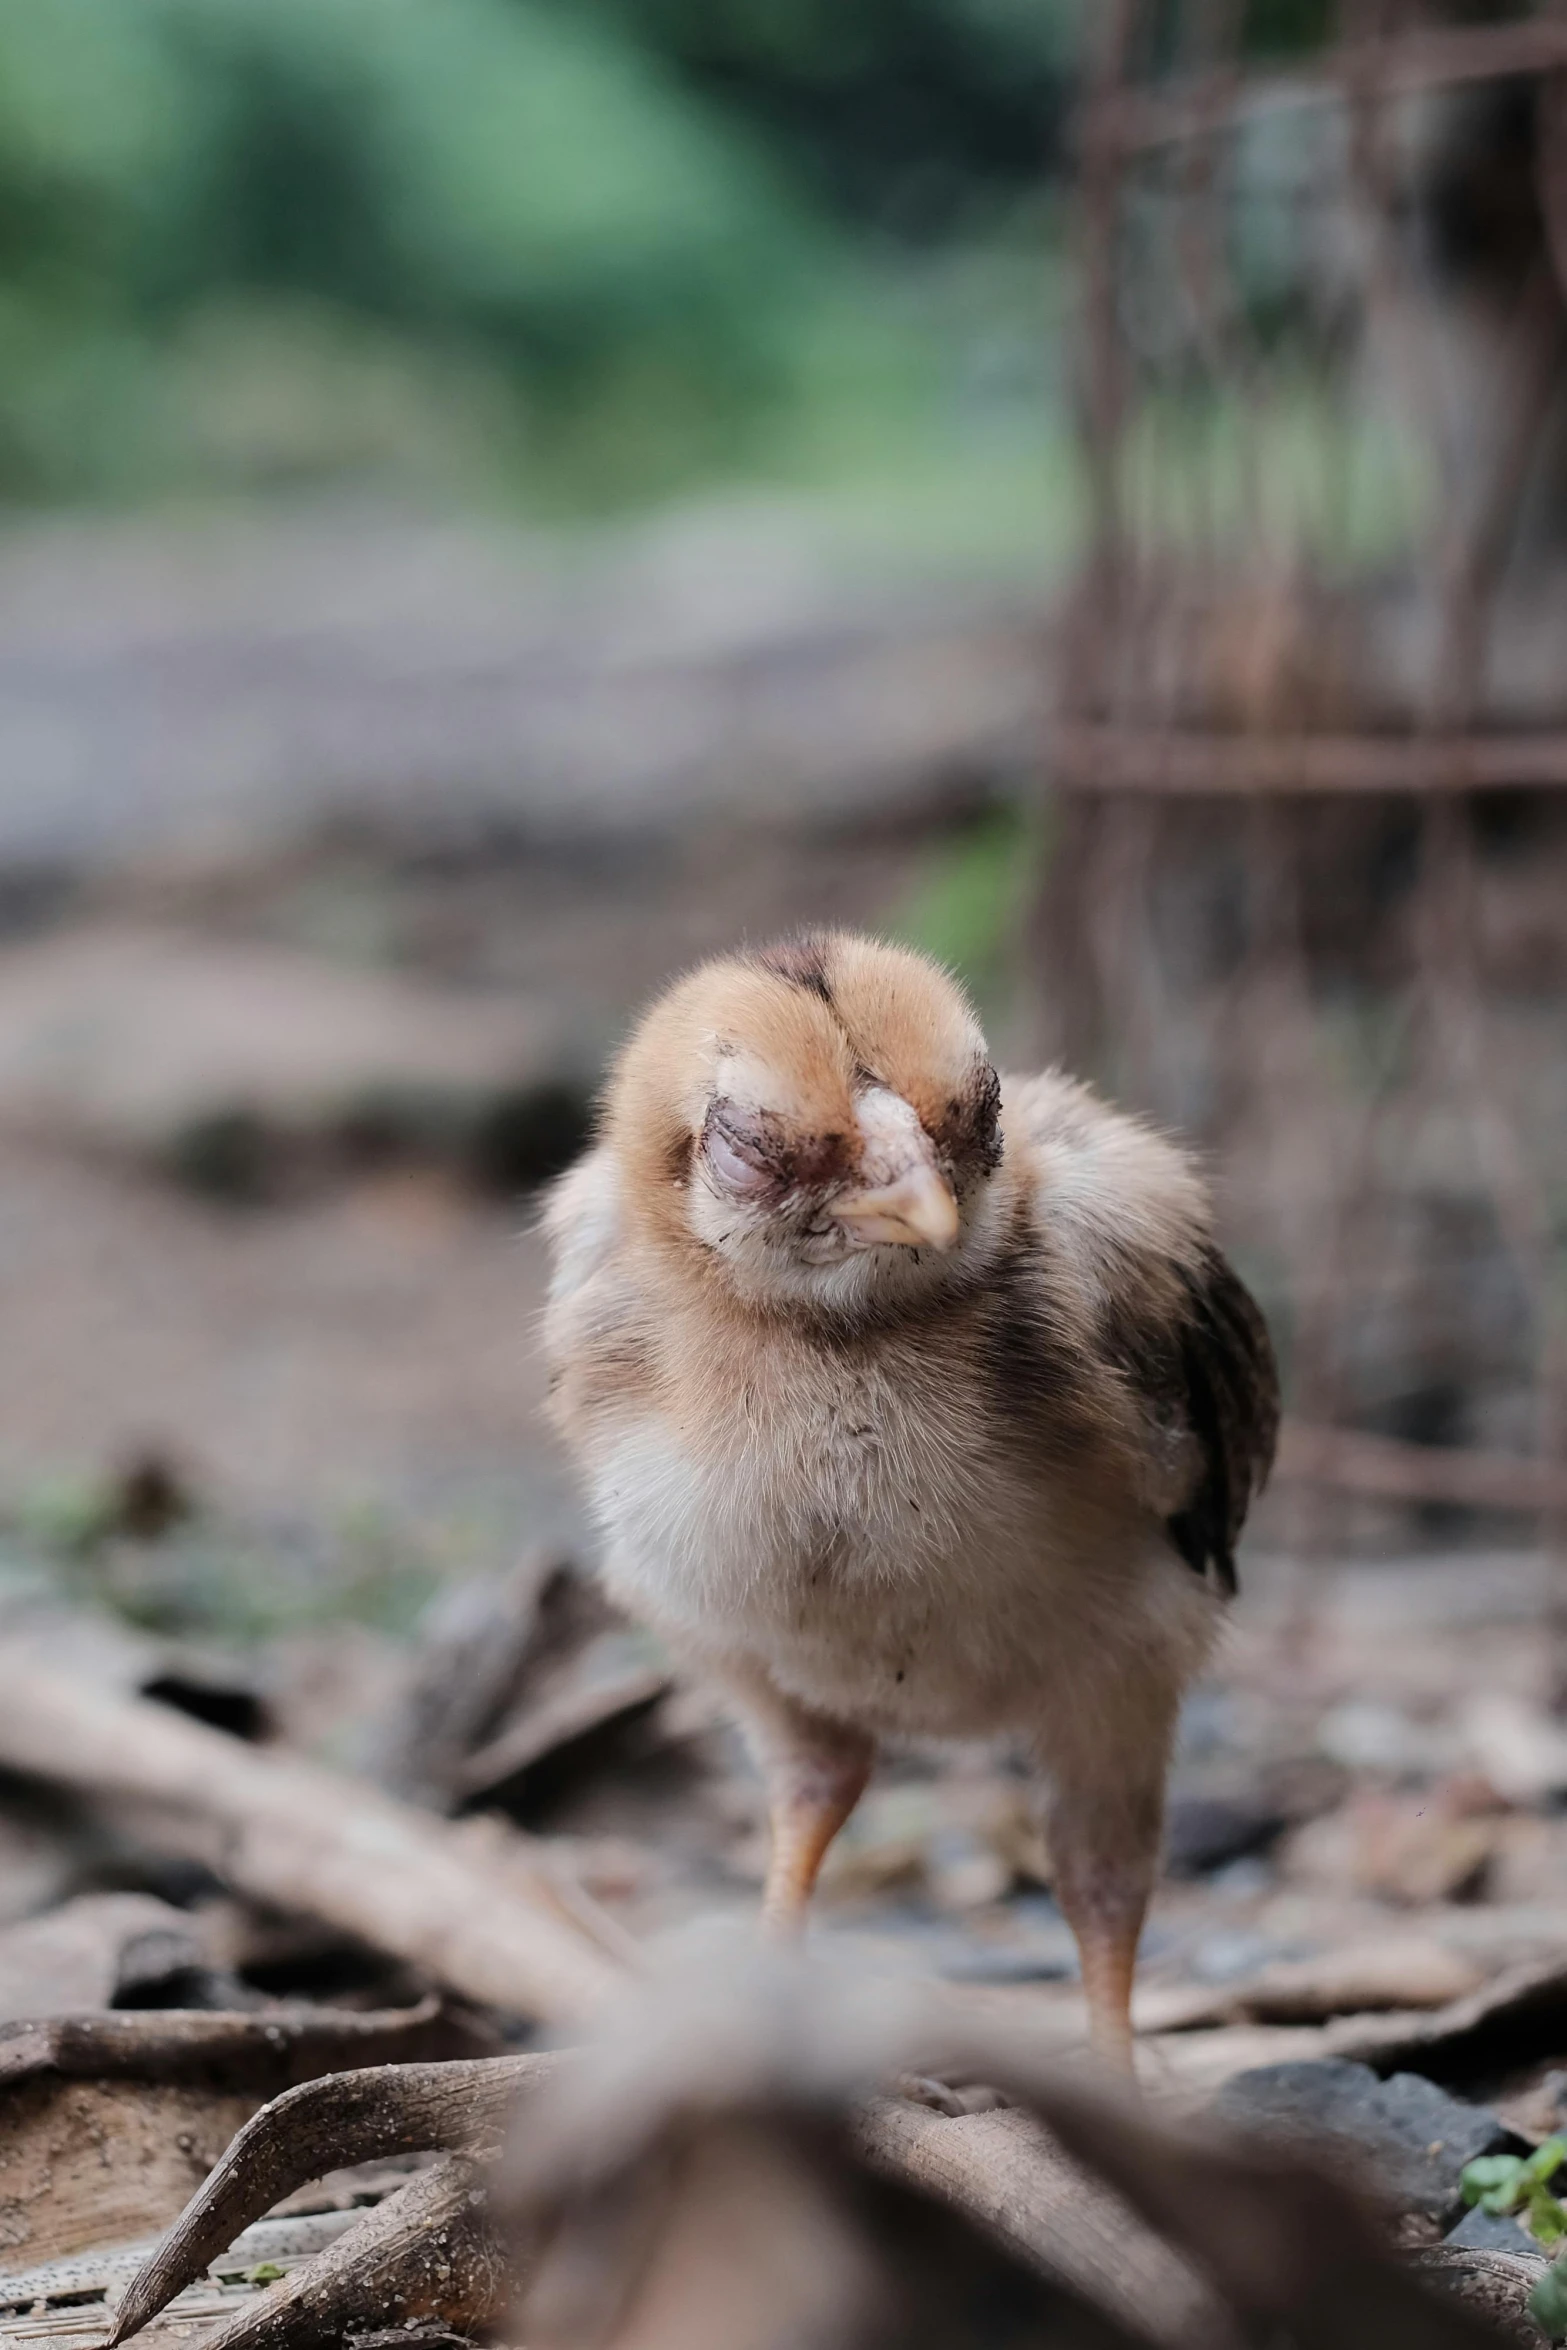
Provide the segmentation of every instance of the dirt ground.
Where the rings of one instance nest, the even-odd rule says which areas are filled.
[[[414,848],[348,824],[229,861],[116,866],[0,906],[0,1634],[32,1642],[105,1704],[140,1695],[236,1734],[257,1759],[337,1765],[339,1800],[403,1798],[478,1871],[477,1909],[541,1857],[619,1949],[753,1920],[767,1848],[760,1786],[733,1726],[632,1627],[606,1621],[553,1561],[592,1558],[578,1502],[543,1423],[537,1194],[472,1147],[490,1111],[553,1098],[578,1138],[593,1085],[635,1005],[671,970],[710,950],[810,920],[880,925],[907,911],[984,793],[955,772],[940,809],[781,823],[767,813],[550,841],[501,830]],[[1554,1585],[1526,1519],[1409,1512],[1344,1498],[1314,1511],[1283,1486],[1255,1513],[1227,1641],[1187,1707],[1171,1786],[1167,1867],[1145,1935],[1137,2005],[1143,2080],[1186,2108],[1258,2067],[1324,2057],[1416,2074],[1486,2100],[1485,2129],[1537,2140],[1567,2121],[1567,1748]],[[27,1937],[60,1932],[82,1974],[68,2004],[166,2036],[212,2023],[258,2044],[302,2000],[327,2019],[315,2072],[353,2063],[359,2025],[446,2056],[513,2045],[555,2018],[441,1972],[414,1917],[390,1944],[217,1866],[92,1788],[72,1798],[0,1773],[0,2035],[15,2049],[64,1999],[56,1960]],[[813,1934],[823,1953],[949,1994],[992,2022],[1081,2038],[1077,1967],[1026,1773],[1009,1753],[912,1750],[889,1755],[827,1864]],[[120,2240],[164,2225],[238,2120],[281,2083],[247,2074],[218,2101],[135,2082],[124,2092],[141,2135],[111,2225],[96,2204],[105,2080],[74,2084],[51,2056],[27,2096],[78,2132],[73,2156],[0,2164],[0,2252],[113,2252],[115,2278],[58,2273],[38,2295],[86,2340],[133,2257]],[[281,2257],[301,2262],[350,2206],[326,2199],[282,2222]],[[1402,2209],[1416,2242],[1457,2223],[1456,2170],[1438,2203]],[[272,2239],[232,2270],[202,2323],[254,2289]]]
[[[533,1332],[544,1276],[527,1209],[478,1208],[438,1174],[396,1173],[323,1200],[251,1214],[204,1205],[155,1180],[39,1146],[14,1143],[0,1152],[0,1309],[9,1337],[0,1364],[0,1480],[15,1495],[53,1475],[105,1467],[136,1451],[155,1450],[182,1464],[195,1490],[243,1515],[320,1516],[355,1505],[417,1511],[463,1490],[506,1492],[548,1524],[554,1480],[538,1412],[543,1386]]]

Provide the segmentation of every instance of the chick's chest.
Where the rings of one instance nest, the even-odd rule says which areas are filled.
[[[807,1572],[818,1592],[825,1581],[867,1578],[880,1585],[950,1556],[1007,1503],[976,1443],[972,1410],[959,1382],[921,1364],[811,1356],[768,1363],[722,1385],[702,1427],[700,1488],[706,1504],[726,1519],[739,1508],[754,1556],[760,1549],[781,1576]]]
[[[889,1730],[982,1736],[1027,1709],[1054,1646],[1052,1544],[1037,1490],[987,1446],[959,1365],[938,1365],[929,1380],[833,1361],[764,1378],[709,1365],[699,1388],[628,1424],[603,1460],[598,1492],[607,1539],[604,1575],[625,1606],[657,1623],[672,1638],[762,1659],[779,1686],[816,1705],[840,1706]]]

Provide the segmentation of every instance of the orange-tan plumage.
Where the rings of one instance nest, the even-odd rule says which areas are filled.
[[[919,955],[833,933],[702,965],[653,1005],[612,1074],[599,1144],[557,1188],[547,1218],[556,1267],[547,1325],[556,1422],[584,1472],[615,1597],[734,1695],[769,1776],[776,1839],[766,1907],[776,1920],[796,1915],[884,1736],[1022,1737],[1043,1767],[1057,1891],[1078,1936],[1096,2037],[1124,2054],[1133,1952],[1155,1866],[1168,1754],[1180,1693],[1212,1645],[1244,1510],[1271,1457],[1277,1411],[1271,1354],[1257,1310],[1212,1243],[1207,1193],[1188,1155],[1066,1077],[998,1080],[962,991]]]

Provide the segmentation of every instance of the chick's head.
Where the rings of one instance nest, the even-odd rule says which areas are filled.
[[[673,987],[650,1011],[626,1049],[609,1093],[606,1127],[627,1211],[664,1245],[694,1251],[756,1301],[810,1300],[839,1309],[946,1281],[988,1248],[991,1181],[1001,1160],[999,1083],[975,1016],[956,982],[919,954],[847,934],[829,932],[705,964]]]

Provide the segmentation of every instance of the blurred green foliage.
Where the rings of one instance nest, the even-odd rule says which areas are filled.
[[[835,218],[897,238],[931,239],[981,232],[1060,169],[1085,13],[1083,0],[795,0],[592,0],[599,14],[672,60],[696,89],[758,130],[773,155]]]
[[[158,1530],[131,1531],[124,1522],[123,1480],[114,1473],[79,1468],[43,1476],[0,1511],[0,1596],[10,1602],[29,1595],[108,1611],[147,1631],[182,1638],[212,1638],[243,1645],[347,1620],[406,1636],[438,1589],[516,1551],[531,1536],[522,1492],[470,1491],[460,1498],[389,1507],[361,1496],[311,1516],[243,1517],[200,1502]]]
[[[1060,299],[1071,105],[1097,12],[1078,0],[0,0],[0,499],[123,498],[348,482],[573,510],[633,500],[715,474],[883,496],[885,510],[925,511],[924,536],[1004,543],[1019,518],[1059,555],[1075,525],[1067,432],[1072,338]],[[1255,319],[1293,321],[1316,294],[1302,279],[1298,186],[1315,167],[1312,124],[1285,115],[1239,143],[1240,272]],[[1289,59],[1327,36],[1326,0],[1251,0],[1245,46],[1259,58]],[[1148,17],[1154,70],[1180,68],[1192,13],[1174,0]],[[1176,335],[1162,369],[1174,400],[1191,404],[1191,355]],[[1170,278],[1168,254],[1134,211],[1153,293]],[[1187,430],[1216,438],[1205,392]]]
[[[1041,861],[1047,849],[1040,814],[1014,806],[987,811],[932,848],[925,875],[887,923],[888,933],[928,953],[960,975],[984,1013],[996,1011],[1013,999],[1022,922],[1037,886]]]
[[[873,0],[846,11],[821,0],[415,0],[0,0],[0,496],[115,495],[370,471],[383,458],[407,475],[598,466],[613,493],[726,458],[811,392],[821,315],[853,322],[849,343],[909,353],[917,341],[889,304],[855,296],[876,266],[868,241],[890,222],[957,237],[984,206],[1036,184],[1064,82],[1070,0]]]

